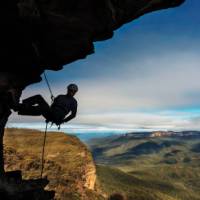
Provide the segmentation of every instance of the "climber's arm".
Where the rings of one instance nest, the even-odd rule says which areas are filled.
[[[77,111],[77,103],[72,107],[71,112],[71,114],[64,119],[63,122],[63,123],[67,122],[76,117]]]

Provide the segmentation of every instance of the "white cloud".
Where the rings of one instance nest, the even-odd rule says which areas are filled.
[[[198,123],[189,119],[190,113],[184,113],[185,119],[183,119],[181,115],[171,115],[163,114],[162,111],[172,110],[173,108],[180,107],[191,107],[199,104],[200,96],[200,84],[199,80],[200,68],[199,69],[200,58],[197,53],[192,51],[186,52],[178,52],[168,51],[168,54],[164,53],[157,56],[139,58],[138,60],[130,59],[125,63],[120,63],[120,70],[125,71],[125,72],[115,74],[113,68],[113,74],[105,74],[105,76],[77,80],[80,88],[77,98],[79,103],[79,110],[77,118],[71,123],[84,124],[103,125],[120,128],[119,126],[126,128],[138,128],[142,127],[147,128],[163,128],[167,129],[188,128],[199,128]],[[49,94],[45,84],[40,84],[36,87],[31,87],[23,93],[23,98],[33,94],[41,93],[50,102]],[[10,121],[37,121],[43,118],[29,117],[20,117],[14,116]],[[57,94],[65,92],[65,85],[63,88],[63,80],[62,83],[52,84],[54,88],[54,92]],[[149,110],[156,109],[161,111],[153,114],[142,111],[143,110]],[[134,68],[135,65],[140,67],[140,71],[139,69],[135,75]]]
[[[120,113],[106,113],[86,114],[78,115],[77,119],[67,124],[62,125],[62,130],[69,130],[69,132],[81,132],[85,133],[92,132],[107,132],[112,131],[119,132],[123,132],[139,130],[196,130],[200,130],[200,112],[194,113],[178,111],[174,112],[175,111],[167,112],[161,112],[157,112],[147,113],[148,112]],[[15,123],[11,121],[8,126],[31,128],[44,129],[45,126],[44,121],[41,120],[39,123],[35,123],[32,121],[25,123]]]
[[[189,111],[185,113],[172,111],[174,109],[196,107],[200,106],[200,85],[199,78],[200,70],[199,66],[200,60],[198,53],[200,49],[200,41],[186,36],[176,35],[174,36],[162,35],[158,32],[149,33],[143,32],[142,36],[136,31],[135,35],[126,37],[128,33],[123,33],[124,37],[116,43],[112,42],[106,42],[101,52],[100,46],[96,51],[96,54],[89,57],[85,60],[77,62],[67,67],[63,70],[59,72],[50,72],[50,82],[51,80],[51,75],[58,78],[51,82],[54,94],[65,93],[66,84],[70,82],[76,82],[80,89],[76,97],[79,103],[78,117],[69,124],[84,124],[93,125],[96,127],[131,128],[182,129],[200,129],[199,120],[200,114],[196,112],[195,116]],[[50,95],[44,82],[28,87],[23,94],[23,98],[31,95],[41,93],[50,103]],[[18,117],[15,115],[9,120],[12,122],[38,121],[44,119],[33,117]],[[156,109],[158,112],[151,112]]]

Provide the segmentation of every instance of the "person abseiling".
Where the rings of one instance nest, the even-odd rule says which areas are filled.
[[[42,115],[46,120],[46,122],[51,122],[57,124],[55,125],[59,125],[65,122],[67,122],[76,117],[77,109],[77,101],[74,97],[78,90],[78,86],[75,84],[69,84],[67,87],[67,93],[63,95],[58,95],[54,100],[51,106],[49,105],[41,95],[35,95],[26,99],[25,99],[15,108],[19,115],[23,115],[38,116]]]

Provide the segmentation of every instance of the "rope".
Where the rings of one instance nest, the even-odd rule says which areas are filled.
[[[42,152],[41,166],[41,175],[40,176],[42,180],[44,165],[44,161],[45,163],[44,156],[45,146],[46,142],[47,130],[48,126],[48,122],[46,122],[46,126],[44,134],[44,138]]]
[[[45,70],[44,72],[44,77],[49,90],[51,97],[52,102],[51,103],[55,102],[54,101],[54,97],[50,84],[46,75]],[[58,126],[58,130],[60,130],[60,125],[60,124],[56,126]]]
[[[44,159],[44,154],[46,141],[47,133],[48,123],[46,120],[46,126],[44,134],[44,138],[42,151],[41,166],[41,173],[40,175],[41,179],[42,179],[44,167],[45,160]],[[52,104],[54,100],[54,96],[50,85],[45,72],[43,73],[44,75],[44,77],[50,93],[52,102]],[[60,125],[58,125],[58,130],[60,129]]]
[[[44,77],[49,90],[51,97],[52,103],[54,100],[54,96],[50,85],[45,72],[44,73]]]

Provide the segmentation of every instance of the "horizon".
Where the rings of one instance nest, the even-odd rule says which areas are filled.
[[[100,127],[85,125],[62,125],[60,130],[59,131],[56,125],[51,126],[50,123],[48,127],[48,132],[60,132],[76,136],[77,137],[84,142],[86,142],[92,139],[107,137],[112,136],[116,136],[123,135],[131,133],[143,133],[160,132],[158,131],[167,132],[183,132],[185,131],[200,132],[200,128],[199,130],[187,129],[175,129],[177,130],[171,129],[166,129],[162,128],[154,129],[136,128],[117,128],[98,126]],[[42,131],[45,131],[45,123],[40,122],[40,123],[36,122],[32,123],[23,123],[17,122],[19,123],[8,123],[6,127],[6,128],[31,129]]]

